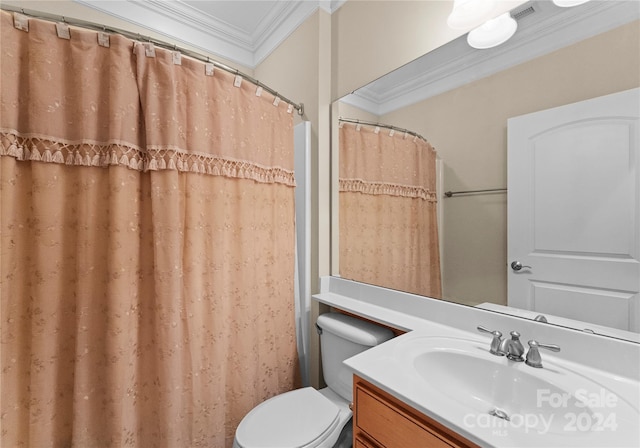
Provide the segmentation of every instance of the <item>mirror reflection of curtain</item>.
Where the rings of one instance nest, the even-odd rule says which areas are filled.
[[[339,134],[340,161],[339,192],[339,269],[340,277],[432,297],[441,297],[441,286],[437,223],[435,166],[436,154],[431,145],[423,139],[402,133],[395,133],[385,128],[341,122]]]
[[[57,38],[54,23],[30,19],[28,32],[15,29],[12,15],[2,11],[1,109],[0,126],[1,220],[1,380],[2,446],[150,447],[231,446],[236,425],[249,409],[271,396],[294,388],[298,382],[293,293],[294,239],[293,119],[284,102],[276,108],[266,93],[257,98],[254,86],[246,82],[235,88],[233,75],[219,70],[207,77],[203,63],[182,57],[179,66],[171,51],[147,48],[121,36],[111,35],[108,47],[98,45],[97,33],[72,28],[70,40]]]

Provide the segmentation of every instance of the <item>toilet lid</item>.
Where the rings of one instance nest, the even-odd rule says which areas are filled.
[[[309,387],[288,392],[274,397],[260,404],[247,414],[241,422],[236,431],[236,441],[243,447],[299,448],[309,444],[321,436],[335,424],[339,416],[339,410],[337,406],[312,387]]]

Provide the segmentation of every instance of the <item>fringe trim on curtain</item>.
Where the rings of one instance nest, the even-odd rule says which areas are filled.
[[[13,130],[0,130],[0,156],[11,156],[22,161],[36,161],[77,166],[90,166],[103,167],[116,165],[139,171],[149,171],[170,170],[236,178],[250,179],[260,183],[277,183],[295,187],[294,172],[278,167],[265,167],[251,162],[219,157],[201,153],[193,153],[176,149],[150,149],[146,151],[138,147],[120,142],[102,143],[86,141],[73,142],[47,137],[20,134]]]
[[[149,148],[145,162],[144,171],[166,170],[166,169],[220,176],[249,179],[262,183],[278,183],[290,186],[295,186],[294,172],[278,167],[266,167],[253,162],[220,157],[202,153],[188,152],[182,150],[162,148],[157,149]]]
[[[414,198],[418,198],[432,202],[437,202],[437,198],[436,193],[431,191],[425,187],[404,185],[380,182],[365,181],[361,179],[339,179],[339,192],[357,192],[372,195],[384,195]]]

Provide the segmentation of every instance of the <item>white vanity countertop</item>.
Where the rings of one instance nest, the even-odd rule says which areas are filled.
[[[356,374],[395,396],[421,412],[483,447],[596,447],[607,448],[640,446],[640,376],[637,365],[640,355],[640,345],[565,329],[435,300],[416,302],[413,296],[364,285],[354,285],[340,279],[333,285],[324,287],[322,293],[313,297],[321,303],[409,332],[344,361]],[[524,419],[541,418],[529,408],[510,423],[488,415],[490,409],[465,407],[442,392],[455,382],[444,380],[434,387],[417,373],[405,347],[420,347],[423,341],[432,341],[436,340],[459,340],[472,345],[472,352],[489,362],[509,364],[508,374],[515,373],[507,382],[507,389],[519,387],[517,375],[542,380],[541,385],[549,384],[571,389],[573,383],[587,382],[590,388],[619,399],[614,408],[602,408],[596,397],[589,396],[594,402],[589,410],[570,408],[546,409],[542,419],[553,413],[553,425],[531,427]],[[544,343],[556,343],[562,347],[561,353],[541,352],[544,368],[538,369],[489,354],[491,336],[475,332],[478,324],[506,334],[511,330],[521,331],[523,343],[532,338]],[[582,361],[586,359],[595,361],[587,366]],[[471,376],[475,372],[460,372]]]
[[[535,369],[521,362],[515,363],[503,357],[498,358],[488,352],[490,340],[474,334],[433,324],[400,336],[344,361],[356,374],[398,398],[409,405],[482,447],[596,447],[605,448],[622,447],[637,448],[640,444],[640,429],[638,425],[638,400],[640,389],[638,382],[623,378],[613,378],[608,373],[561,361],[560,357],[542,353],[544,369]],[[594,403],[591,409],[559,404],[557,408],[544,407],[545,401],[562,399],[552,389],[539,389],[532,392],[541,394],[541,409],[522,410],[516,415],[510,414],[511,422],[506,422],[489,415],[482,403],[476,409],[462,405],[445,392],[447,387],[454,387],[452,380],[442,384],[431,384],[417,374],[407,353],[429,339],[446,340],[450,338],[471,342],[472,347],[489,360],[507,365],[516,373],[529,374],[553,384],[567,387],[573,396],[579,389]],[[519,386],[519,378],[515,377],[501,382],[507,394]],[[577,374],[578,383],[563,374],[567,371]],[[452,371],[451,376],[461,374],[471,377],[477,373]],[[486,390],[488,396],[499,396],[504,391]],[[482,401],[471,392],[468,403]],[[611,393],[616,394],[611,403],[604,402]],[[581,381],[596,387],[582,389]],[[617,397],[625,397],[624,402]]]

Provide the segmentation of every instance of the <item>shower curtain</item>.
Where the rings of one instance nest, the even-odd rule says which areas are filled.
[[[440,259],[439,255],[435,185],[435,166],[436,154],[431,145],[423,139],[381,127],[341,122],[339,132],[339,269],[341,277],[431,297],[441,297]]]
[[[230,447],[238,421],[259,402],[295,387],[299,383],[294,322],[294,196],[292,110],[266,93],[256,96],[256,86],[231,74],[148,43],[136,43],[123,37],[72,28],[69,36],[58,37],[54,23],[29,19],[28,29],[7,12],[2,12],[0,157],[1,301],[1,446],[154,447]]]

